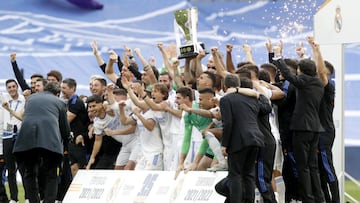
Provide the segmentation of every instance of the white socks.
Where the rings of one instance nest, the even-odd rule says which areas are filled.
[[[221,145],[220,143],[214,135],[214,134],[208,131],[206,132],[205,133],[205,138],[207,141],[209,145],[215,156],[221,165],[222,164],[226,164],[226,161],[223,155],[222,154],[221,149]]]
[[[275,177],[275,182],[277,190],[278,196],[278,203],[285,203],[285,186],[284,181],[282,176],[277,176],[279,177]]]

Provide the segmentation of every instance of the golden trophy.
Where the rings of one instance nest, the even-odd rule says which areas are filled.
[[[175,33],[177,34],[180,32],[183,36],[184,41],[185,39],[185,44],[180,46],[179,51],[180,49],[180,54],[177,59],[189,58],[197,56],[200,50],[205,48],[203,43],[198,43],[197,40],[197,32],[198,16],[198,12],[197,8],[192,7],[194,8],[182,9],[184,10],[178,10],[174,12],[175,21],[174,26],[175,24]],[[177,37],[177,41],[180,42],[179,37]]]

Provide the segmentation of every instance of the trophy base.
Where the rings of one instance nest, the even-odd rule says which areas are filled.
[[[195,57],[199,54],[195,52],[195,49],[194,44],[188,44],[190,45],[185,45],[180,47],[180,56],[179,54],[178,59],[191,58]]]
[[[188,53],[180,54],[178,57],[178,59],[191,58],[193,58],[197,56],[199,54],[195,52],[191,52],[193,53]]]
[[[191,45],[185,45],[180,47],[180,56],[179,54],[178,59],[191,58],[195,57],[199,54],[196,52],[195,51],[195,45],[193,44],[189,44]],[[205,50],[205,46],[204,43],[200,42],[202,43],[198,43],[205,52],[205,54],[206,54],[210,53]]]

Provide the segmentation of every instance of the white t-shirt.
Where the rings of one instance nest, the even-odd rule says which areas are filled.
[[[118,129],[117,128],[119,124],[119,118],[117,117],[111,117],[110,115],[106,114],[104,118],[95,117],[94,120],[94,133],[97,135],[105,135],[104,129],[107,128],[108,128],[112,130]]]
[[[176,91],[172,89],[169,91],[168,99],[167,100],[172,103],[175,103],[176,97]]]
[[[132,134],[122,135],[113,135],[112,137],[119,142],[120,142],[124,145],[125,145],[132,142],[133,140],[137,139],[135,133],[130,133]],[[115,117],[114,118],[119,121],[120,121],[120,117],[119,106],[117,102],[114,102],[110,107],[114,112],[115,113]],[[118,124],[116,128],[114,129],[125,129],[129,127],[129,125],[124,125],[120,122],[118,122]],[[130,108],[125,108],[125,115],[129,116],[131,113]]]
[[[168,147],[171,146],[172,141],[172,137],[170,133],[169,134],[170,129],[170,125],[172,120],[172,117],[170,113],[162,111],[153,111],[153,114],[156,121],[159,124],[161,135],[163,142],[164,146]]]
[[[263,86],[261,86],[265,92],[267,94],[265,96],[269,99],[271,99],[272,95],[272,91],[269,89]]]
[[[151,119],[155,121],[156,123],[152,131],[147,130],[144,126],[142,122],[133,113],[132,117],[137,123],[138,128],[139,132],[140,143],[143,154],[158,154],[163,152],[163,142],[161,137],[160,130],[159,126],[155,118],[154,114],[152,110],[149,110],[144,113],[140,113],[146,120]]]
[[[11,115],[7,110],[3,110],[3,124],[2,128],[4,133],[9,133],[9,136],[3,136],[4,140],[6,138],[12,138],[11,132],[12,133],[13,133],[15,124],[19,133],[22,121],[18,120],[15,116]],[[8,93],[3,93],[1,96],[1,103],[8,102],[9,104],[10,109],[14,110],[16,112],[24,112],[25,103],[26,101],[23,95],[19,95],[18,99],[14,101]]]
[[[180,122],[182,118],[179,118],[175,116],[170,113],[169,113],[171,116],[172,117],[170,125],[170,132],[173,134],[179,134],[183,135],[184,131],[184,124]],[[178,109],[178,105],[174,102],[168,101],[170,107],[174,109]]]

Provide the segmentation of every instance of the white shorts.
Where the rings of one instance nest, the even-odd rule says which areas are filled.
[[[178,151],[173,149],[164,149],[164,170],[167,171],[175,171],[177,169],[178,161]]]
[[[274,162],[273,170],[276,170],[282,173],[283,164],[283,160],[284,158],[283,159],[282,147],[280,139],[275,138],[276,144],[276,149],[275,153]]]
[[[135,170],[163,170],[163,154],[161,153],[157,154],[149,154],[143,155],[136,165]]]
[[[164,154],[164,170],[167,171],[174,171],[176,170],[178,165],[180,152],[182,140],[182,135],[178,133],[174,133],[170,132],[170,134],[173,138],[173,141],[172,146],[168,147],[165,146],[163,156]]]
[[[125,166],[129,160],[133,161],[136,163],[137,160],[140,152],[140,144],[138,140],[139,139],[135,139],[128,143],[127,144],[122,146],[120,151],[117,157],[116,162],[116,166]]]

